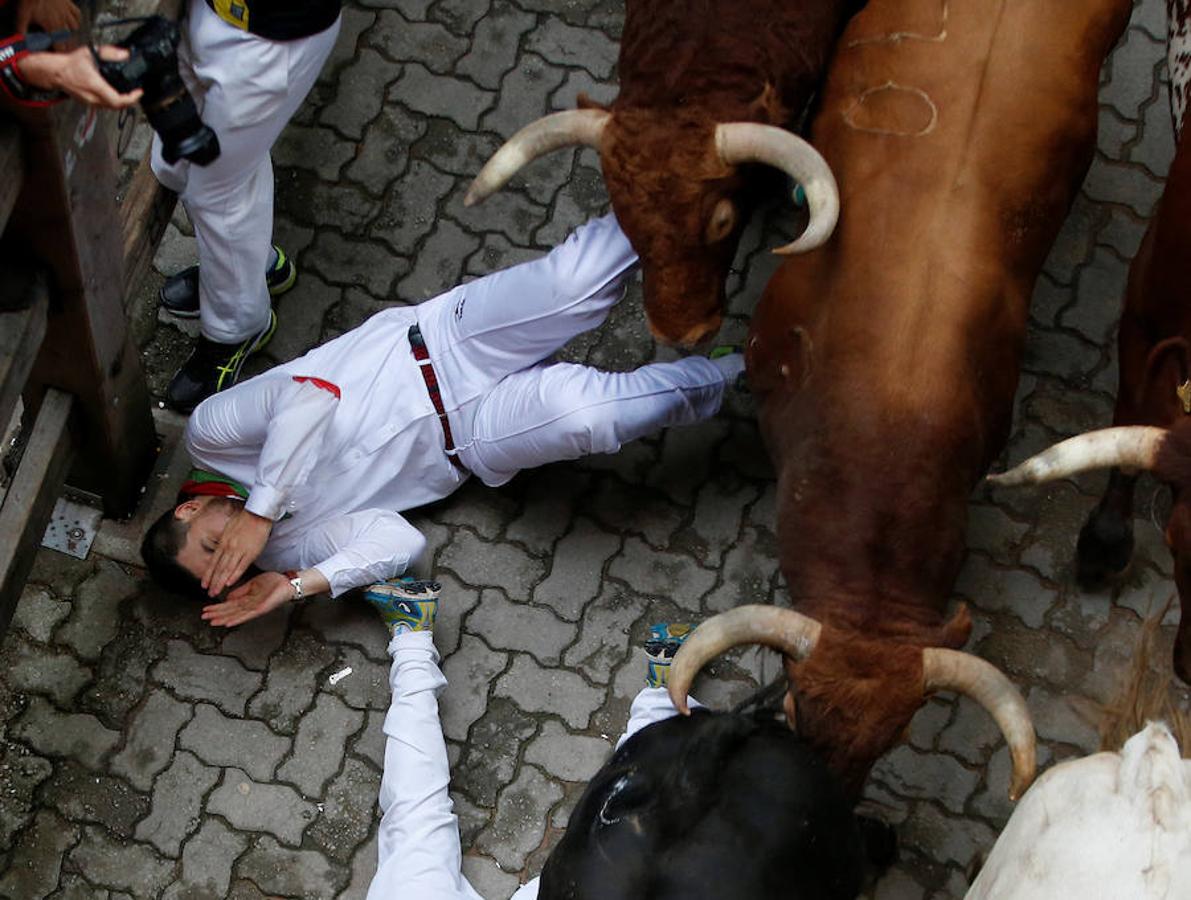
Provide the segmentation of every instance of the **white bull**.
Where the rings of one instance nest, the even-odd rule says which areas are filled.
[[[1120,753],[1105,752],[1054,766],[1030,788],[1009,821],[965,900],[1185,900],[1191,896],[1191,760],[1182,760],[1176,740],[1165,725],[1152,722],[1126,742]]]

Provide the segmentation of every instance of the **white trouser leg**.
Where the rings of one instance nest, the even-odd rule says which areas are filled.
[[[408,632],[394,636],[388,648],[393,660],[390,672],[392,699],[384,724],[386,747],[379,801],[383,814],[378,833],[378,867],[367,896],[371,900],[482,900],[461,873],[462,854],[457,820],[448,791],[449,779],[448,759],[439,718],[437,696],[447,683],[437,664],[439,658],[430,632]]]
[[[513,477],[519,470],[594,453],[614,453],[624,444],[667,426],[694,423],[717,413],[725,390],[725,375],[716,365],[703,357],[688,357],[674,362],[651,364],[626,373],[613,373],[568,363],[542,365],[510,375],[471,408],[461,409],[459,443],[461,461],[487,485],[501,485]]]
[[[338,35],[339,22],[317,35],[292,41],[270,41],[239,30],[218,18],[202,0],[189,0],[185,57],[180,68],[198,103],[202,119],[218,134],[222,155],[206,167],[182,161],[170,166],[162,159],[160,138],[154,138],[152,165],[161,183],[179,192],[195,229],[201,273],[200,285],[201,331],[207,338],[224,343],[239,342],[262,330],[268,324],[270,303],[264,277],[270,253],[273,219],[273,176],[269,150],[311,89]]]
[[[508,268],[455,288],[417,307],[419,323],[441,384],[447,409],[453,410],[487,392],[504,377],[548,358],[574,337],[599,326],[621,294],[623,281],[636,264],[636,255],[612,214],[583,224],[543,258]]]

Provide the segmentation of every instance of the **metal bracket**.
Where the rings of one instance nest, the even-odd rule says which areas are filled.
[[[41,546],[58,551],[79,559],[86,559],[99,528],[100,521],[103,513],[101,509],[78,501],[69,497],[60,497],[55,503],[50,522],[42,539]]]

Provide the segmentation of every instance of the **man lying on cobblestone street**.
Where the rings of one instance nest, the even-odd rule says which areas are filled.
[[[473,473],[489,487],[505,484],[520,470],[588,454],[617,452],[621,445],[665,426],[696,422],[713,415],[744,367],[739,353],[647,365],[627,373],[610,373],[579,365],[546,361],[570,340],[604,322],[637,258],[611,214],[582,226],[546,256],[461,285],[420,305],[383,310],[355,329],[287,363],[205,400],[189,419],[185,443],[196,466],[176,505],[149,528],[141,550],[151,573],[166,586],[193,593],[198,585],[213,599],[235,584],[253,563],[263,571],[202,612],[212,625],[235,626],[301,596],[327,591],[336,597],[349,589],[372,584],[374,591],[402,595],[399,577],[420,556],[426,541],[399,513],[447,497]]]
[[[447,751],[440,724],[437,698],[448,683],[438,666],[439,656],[433,641],[433,625],[437,610],[439,585],[434,582],[418,582],[416,595],[395,599],[369,594],[393,636],[387,649],[393,660],[390,671],[391,703],[384,722],[386,744],[379,802],[383,813],[378,833],[378,867],[366,898],[374,900],[482,900],[461,872],[462,858],[459,829],[448,790],[450,778]],[[687,625],[654,625],[645,647],[648,657],[645,685],[633,701],[625,734],[618,740],[617,749],[642,728],[677,715],[666,688],[670,661],[691,630]],[[540,883],[536,877],[518,890],[512,900],[536,900]],[[701,706],[691,697],[692,709]]]

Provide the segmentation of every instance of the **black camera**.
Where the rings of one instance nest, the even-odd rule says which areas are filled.
[[[218,136],[200,118],[194,101],[179,74],[176,54],[180,33],[175,23],[161,16],[152,16],[117,45],[128,50],[129,58],[123,61],[97,60],[100,73],[113,88],[123,94],[141,87],[144,92],[140,102],[150,124],[161,138],[163,159],[171,165],[181,158],[206,166],[220,155]]]

